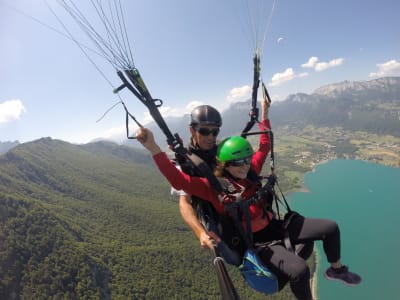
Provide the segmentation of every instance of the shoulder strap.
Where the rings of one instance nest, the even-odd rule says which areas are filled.
[[[187,153],[186,156],[194,165],[198,170],[200,175],[201,176],[207,178],[212,187],[216,190],[218,194],[222,193],[224,191],[222,186],[221,186],[220,182],[217,178],[213,173],[212,169],[210,167],[205,161],[195,154],[193,153]]]

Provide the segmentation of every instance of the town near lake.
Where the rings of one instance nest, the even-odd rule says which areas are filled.
[[[308,126],[304,128],[297,128],[293,126],[278,127],[274,132],[274,146],[276,171],[280,179],[281,184],[286,191],[291,191],[304,189],[303,182],[304,173],[312,171],[316,164],[335,159],[352,159],[363,160],[380,164],[392,167],[400,167],[400,137],[385,135],[374,134],[361,131],[346,131],[339,127],[331,127],[333,128]]]

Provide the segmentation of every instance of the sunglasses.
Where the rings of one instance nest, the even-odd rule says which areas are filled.
[[[199,133],[199,134],[203,136],[207,136],[211,134],[215,137],[219,134],[220,129],[218,128],[213,128],[211,129],[203,127],[195,127],[194,130]]]
[[[226,166],[229,166],[238,167],[242,166],[246,164],[246,165],[250,165],[252,160],[252,156],[249,157],[235,160],[233,160],[226,162]]]

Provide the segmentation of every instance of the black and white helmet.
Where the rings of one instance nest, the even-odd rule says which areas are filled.
[[[191,113],[191,117],[190,124],[191,126],[202,125],[215,125],[219,127],[223,126],[222,125],[222,119],[220,114],[216,109],[211,106],[207,105],[202,105],[193,109]]]

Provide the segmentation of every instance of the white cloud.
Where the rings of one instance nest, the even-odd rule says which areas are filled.
[[[313,56],[309,58],[309,59],[306,63],[302,64],[301,67],[306,68],[312,68],[316,71],[322,71],[330,68],[339,66],[343,64],[344,63],[344,59],[343,58],[339,58],[333,59],[328,62],[318,62],[320,58]]]
[[[306,68],[314,68],[318,61],[319,60],[318,57],[313,56],[311,57],[310,57],[308,61],[307,62],[307,63],[302,64],[301,67]]]
[[[278,86],[288,81],[292,80],[296,78],[303,78],[309,76],[309,73],[307,72],[303,72],[299,74],[295,74],[297,73],[292,69],[294,68],[288,68],[283,72],[274,74],[271,80],[268,85],[272,87],[274,86]]]
[[[121,135],[125,135],[126,133],[126,126],[122,126],[120,127],[116,127],[108,129],[105,134],[105,137],[111,137]],[[133,131],[131,130],[136,130],[139,128],[138,125],[134,124],[129,124],[129,132]]]
[[[181,117],[186,114],[188,114],[196,107],[205,103],[198,101],[191,101],[184,107],[179,107],[179,108],[167,106],[162,106],[158,108],[161,114],[164,118],[167,117]],[[145,112],[144,115],[143,123],[146,124],[150,123],[150,122],[154,121],[152,117],[149,112]]]
[[[20,119],[21,115],[26,111],[24,106],[21,100],[17,99],[12,99],[14,100],[8,100],[2,103],[0,103],[0,124],[2,123],[6,123],[15,121],[19,119]]]
[[[238,102],[242,101],[247,100],[251,97],[252,88],[250,86],[246,85],[241,87],[231,89],[227,98],[227,102],[232,103]]]
[[[114,140],[114,139],[118,140],[122,139],[126,137],[126,127],[124,126],[120,126],[122,127],[114,127],[107,130],[102,136],[102,138]],[[131,136],[134,135],[135,130],[137,130],[138,126],[135,124],[134,126],[132,125],[129,126],[129,131]]]
[[[178,109],[167,106],[162,106],[158,108],[158,109],[163,117],[172,116],[176,115],[177,114],[177,110]],[[144,121],[143,119],[144,124],[147,124],[153,121],[153,119],[149,112],[145,112],[144,115]]]
[[[272,104],[273,103],[280,102],[285,100],[286,98],[287,97],[277,94],[273,94],[275,95],[271,95]]]
[[[297,77],[302,78],[309,76],[309,73],[307,72],[302,72],[304,73],[300,73]]]
[[[269,85],[270,86],[277,86],[283,83],[284,82],[289,81],[297,77],[293,69],[292,68],[288,68],[283,72],[274,74]]]
[[[334,67],[339,66],[343,64],[344,60],[343,58],[338,58],[331,60],[328,62],[319,62],[319,57],[313,56],[309,58],[307,62],[301,65],[302,68],[310,68],[316,71],[322,71]],[[272,86],[278,86],[285,82],[292,80],[296,78],[303,78],[309,76],[309,72],[304,72],[297,74],[296,73],[293,68],[288,68],[283,72],[274,74],[271,80],[271,82],[267,85]]]
[[[381,64],[377,64],[378,70],[377,72],[372,72],[368,75],[371,77],[379,77],[392,75],[400,75],[400,62],[398,62],[395,60],[391,60]]]
[[[343,64],[344,60],[343,58],[336,58],[338,59],[334,59],[328,62],[324,62],[318,63],[315,65],[315,70],[318,71],[322,71],[330,68],[339,66]]]
[[[196,107],[204,104],[203,102],[197,101],[192,101],[187,105],[186,105],[185,109],[185,113],[189,113]]]

